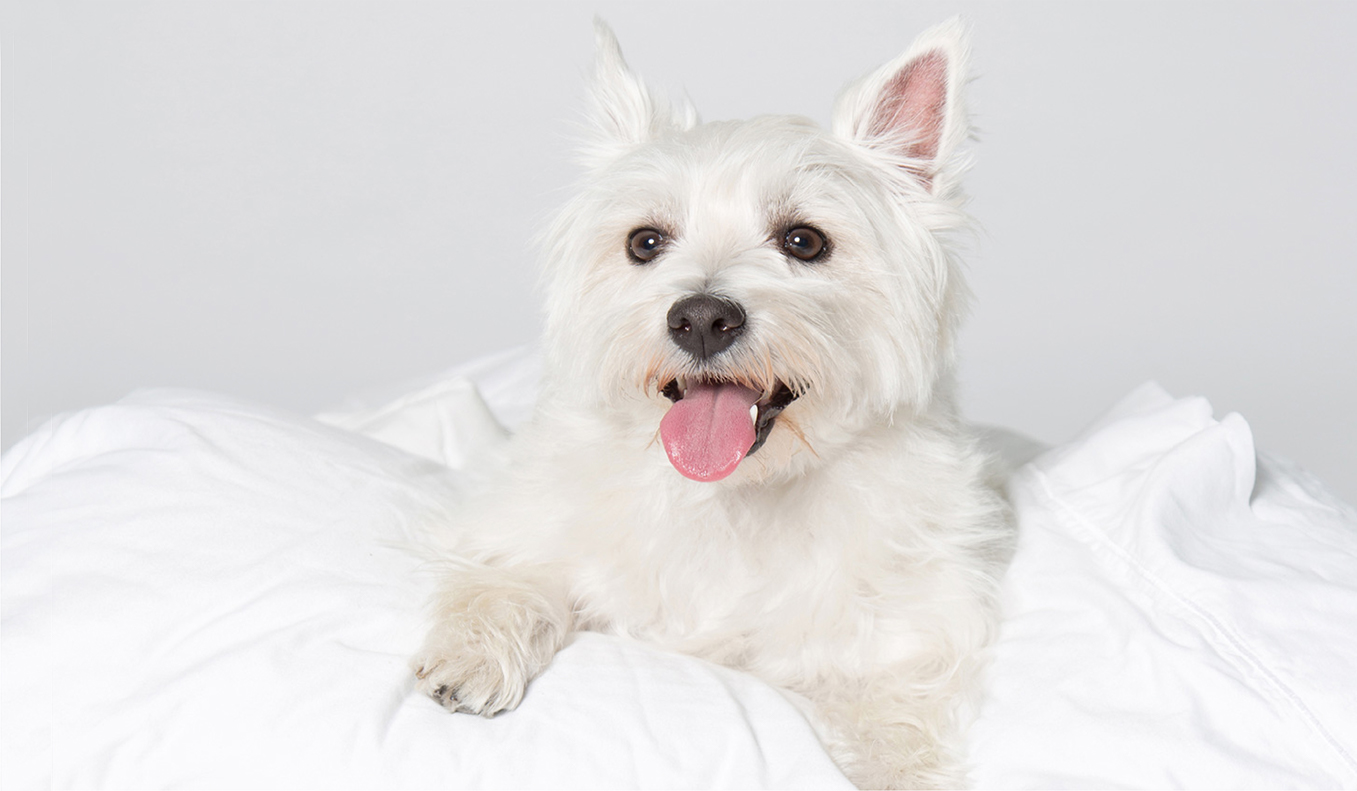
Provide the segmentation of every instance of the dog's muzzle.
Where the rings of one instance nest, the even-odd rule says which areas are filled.
[[[715,481],[730,475],[744,458],[758,450],[766,441],[778,415],[799,395],[779,379],[770,390],[761,390],[746,380],[698,374],[678,377],[666,383],[660,392],[673,402],[660,427],[660,435],[672,465],[685,476],[698,481]],[[693,294],[676,301],[666,315],[670,339],[700,365],[733,346],[746,330],[746,314],[740,303],[706,294]]]

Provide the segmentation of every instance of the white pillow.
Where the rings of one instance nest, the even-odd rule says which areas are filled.
[[[540,374],[540,354],[534,347],[520,346],[466,362],[436,375],[348,397],[343,405],[315,415],[319,421],[368,436],[421,457],[463,470],[472,459],[494,457],[508,439],[510,430],[528,418],[534,405]]]
[[[990,694],[973,735],[974,778],[981,787],[1349,787],[1357,783],[1357,514],[1292,465],[1256,456],[1249,427],[1237,414],[1216,422],[1205,399],[1174,400],[1153,384],[1133,392],[1079,438],[1039,457],[1012,477],[1009,490],[1019,518],[1020,543],[1005,585],[1006,617],[990,678]]]
[[[491,720],[448,713],[413,690],[407,659],[420,643],[430,578],[403,544],[425,519],[438,519],[459,486],[454,472],[369,439],[274,410],[203,394],[150,390],[109,406],[60,417],[14,447],[0,462],[3,519],[0,774],[3,788],[76,787],[348,788],[455,787],[849,787],[797,710],[775,690],[743,674],[615,638],[583,634],[562,652],[516,711]]]

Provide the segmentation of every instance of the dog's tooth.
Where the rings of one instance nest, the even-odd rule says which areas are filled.
[[[751,421],[757,424],[757,420],[758,408],[757,404],[753,404],[750,408],[750,413]]]

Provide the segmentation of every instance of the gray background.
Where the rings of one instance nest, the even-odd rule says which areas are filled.
[[[824,122],[838,87],[900,52],[921,29],[961,11],[973,21],[976,75],[970,96],[981,140],[970,186],[980,230],[968,260],[977,301],[963,341],[962,396],[969,415],[1059,443],[1144,379],[1248,417],[1261,447],[1299,461],[1346,498],[1357,502],[1357,270],[1357,108],[1357,3],[1132,3],[127,3],[9,2],[3,24],[3,442],[6,447],[52,413],[111,401],[140,386],[173,385],[223,391],[311,413],[364,389],[427,373],[537,336],[531,237],[579,173],[569,158],[592,48],[591,16],[611,21],[633,66],[658,87],[691,96],[706,119],[794,111]]]

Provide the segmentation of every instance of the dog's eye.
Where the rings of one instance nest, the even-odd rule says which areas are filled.
[[[790,255],[802,261],[810,262],[820,258],[825,252],[827,245],[825,238],[820,232],[813,228],[805,226],[799,226],[788,230],[782,242],[784,250]]]
[[[661,232],[651,228],[644,228],[633,231],[629,238],[628,245],[628,252],[633,261],[637,263],[646,263],[654,259],[662,249],[666,241],[666,237]]]

